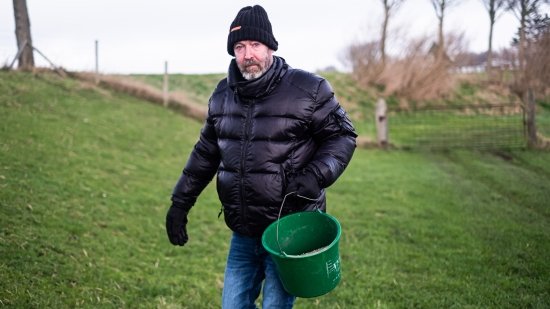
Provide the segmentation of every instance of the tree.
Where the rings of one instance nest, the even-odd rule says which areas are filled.
[[[527,26],[525,30],[525,37],[528,47],[526,51],[525,71],[522,75],[523,79],[519,81],[523,84],[518,89],[525,89],[522,99],[526,114],[526,129],[529,146],[537,146],[539,142],[538,138],[536,122],[536,106],[535,101],[537,93],[542,97],[550,87],[550,53],[548,53],[550,46],[550,18],[547,16],[542,16],[536,12],[527,18]]]
[[[529,48],[527,52],[526,70],[530,81],[530,87],[535,91],[543,94],[550,89],[550,53],[548,52],[550,49],[550,17],[547,15],[543,16],[539,14],[535,14],[532,18],[528,19],[528,25],[526,31],[526,38],[529,42]]]
[[[440,61],[444,59],[445,51],[445,45],[443,27],[444,19],[446,10],[457,3],[457,0],[431,0],[431,2],[435,11],[436,15],[438,19],[438,40],[436,54],[436,58]]]
[[[538,14],[540,5],[543,3],[550,3],[550,0],[507,0],[508,6],[508,10],[512,11],[520,23],[518,31],[518,37],[516,41],[518,48],[518,59],[520,71],[524,71],[526,60],[527,40],[526,35],[528,20],[530,15],[534,15]]]
[[[543,93],[550,88],[550,53],[548,53],[550,46],[550,18],[547,14],[543,15],[539,12],[540,7],[535,3],[530,3],[536,5],[531,7],[528,15],[523,18],[524,22],[523,26],[518,32],[518,37],[514,39],[514,43],[518,48],[518,56],[523,46],[523,59],[519,59],[518,64],[523,63],[524,67],[522,67],[515,73],[518,75],[515,82],[515,90],[520,95],[529,90],[541,93]]]
[[[405,0],[381,0],[384,7],[384,19],[382,27],[381,35],[380,48],[380,52],[382,64],[384,66],[386,62],[386,49],[387,31],[389,20],[391,16],[401,5]]]
[[[489,33],[488,43],[487,60],[487,71],[491,73],[493,54],[492,47],[493,35],[494,25],[496,20],[499,16],[499,12],[501,12],[505,8],[506,0],[482,0],[483,3],[488,13],[489,17],[490,24]]]
[[[550,60],[548,50],[549,46],[550,20],[547,15],[543,16],[539,13],[540,7],[543,3],[550,3],[550,0],[508,0],[508,8],[513,12],[520,22],[518,33],[518,37],[514,39],[514,43],[517,47],[518,53],[518,68],[514,72],[514,79],[511,85],[511,89],[522,101],[526,117],[526,129],[529,147],[538,145],[536,123],[536,105],[535,100],[538,95],[543,95],[550,86],[548,79],[548,73]]]
[[[25,70],[29,70],[34,68],[33,48],[30,29],[30,21],[27,8],[26,0],[13,0],[14,13],[15,17],[15,24],[16,28],[15,31],[18,49],[19,53],[18,62],[18,68]]]

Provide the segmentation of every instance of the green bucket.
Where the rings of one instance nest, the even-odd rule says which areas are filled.
[[[342,228],[336,218],[320,211],[311,211],[292,214],[279,219],[268,226],[262,236],[262,245],[268,251],[277,267],[279,276],[286,291],[294,296],[306,298],[321,296],[333,290],[338,284],[341,278],[340,269],[340,259],[338,247]]]

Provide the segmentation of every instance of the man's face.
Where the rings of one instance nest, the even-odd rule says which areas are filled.
[[[237,64],[244,78],[248,80],[257,78],[264,74],[270,67],[273,61],[273,51],[263,44],[257,41],[252,41],[248,40],[246,41],[240,41],[235,44],[234,49]]]

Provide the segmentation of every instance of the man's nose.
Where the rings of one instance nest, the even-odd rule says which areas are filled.
[[[247,60],[248,59],[252,58],[252,48],[249,46],[245,46],[245,52],[244,56]]]

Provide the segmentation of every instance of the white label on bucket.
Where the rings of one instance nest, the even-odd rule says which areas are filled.
[[[339,258],[335,261],[327,261],[326,264],[327,275],[329,278],[335,275],[338,277],[340,269],[340,262]]]

